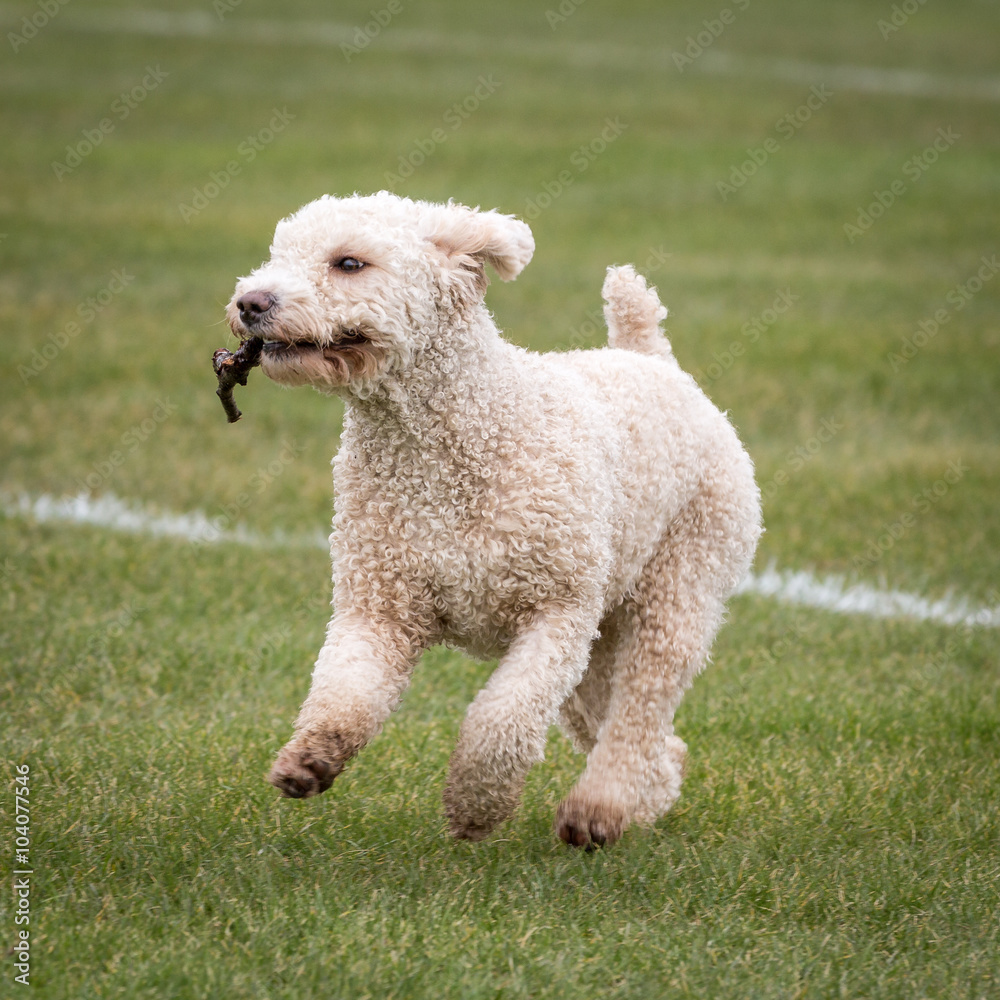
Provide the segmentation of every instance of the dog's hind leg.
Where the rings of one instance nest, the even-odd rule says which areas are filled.
[[[623,606],[605,616],[600,626],[598,638],[591,651],[586,672],[576,688],[560,708],[560,725],[572,741],[578,752],[589,753],[596,743],[600,726],[606,715],[611,693],[611,682],[624,620]]]
[[[752,547],[744,547],[741,537],[747,530],[731,530],[729,551],[720,551],[718,529],[733,528],[696,500],[676,519],[659,550],[645,568],[623,610],[625,616],[616,653],[607,712],[581,779],[558,809],[556,826],[559,837],[574,846],[613,843],[632,821],[651,823],[673,805],[680,793],[686,746],[673,732],[673,718],[685,692],[703,664],[723,615],[725,599],[746,567]]]

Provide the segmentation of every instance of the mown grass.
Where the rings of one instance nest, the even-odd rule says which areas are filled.
[[[685,795],[669,819],[649,831],[633,831],[616,850],[589,856],[566,851],[551,835],[551,814],[581,765],[557,735],[546,762],[533,772],[522,810],[494,840],[475,846],[448,841],[440,805],[444,771],[461,712],[489,669],[436,650],[423,662],[400,713],[324,799],[295,803],[278,800],[261,779],[284,736],[324,622],[315,594],[327,571],[322,554],[198,549],[74,529],[25,528],[7,522],[4,544],[20,556],[10,599],[22,634],[6,637],[3,655],[21,668],[4,685],[17,721],[16,758],[32,765],[37,934],[34,981],[46,996],[423,996],[561,996],[570,987],[604,995],[988,996],[996,986],[997,700],[996,639],[988,632],[859,621],[737,600],[711,670],[692,691],[682,713],[682,731],[694,750]],[[134,623],[116,628],[121,607],[135,608]],[[52,578],[77,581],[55,594]]]
[[[611,117],[628,126],[535,220],[536,258],[515,284],[491,286],[489,302],[512,339],[540,350],[602,342],[593,316],[607,263],[651,260],[677,355],[740,427],[766,491],[762,564],[832,571],[937,596],[952,591],[997,604],[1000,276],[957,308],[947,298],[997,251],[996,103],[838,90],[735,194],[722,200],[716,185],[809,96],[808,84],[674,69],[670,57],[722,4],[583,6],[553,29],[541,7],[414,3],[349,63],[336,46],[248,40],[240,28],[261,19],[367,21],[371,4],[350,3],[322,16],[312,4],[243,1],[215,35],[180,37],[106,28],[113,11],[134,17],[134,4],[67,5],[39,36],[0,63],[6,143],[0,145],[0,313],[7,350],[0,376],[0,490],[120,495],[168,510],[201,510],[262,532],[324,530],[330,515],[329,461],[340,429],[339,403],[250,379],[239,426],[225,425],[208,365],[234,278],[260,262],[276,219],[321,193],[376,189],[486,74],[501,84],[397,190],[526,213]],[[325,622],[329,565],[321,550],[194,546],[0,517],[0,650],[6,791],[19,762],[32,772],[32,983],[41,997],[563,996],[986,997],[998,992],[998,638],[995,631],[838,616],[742,596],[678,719],[692,762],[679,806],[651,831],[632,831],[612,852],[568,853],[551,834],[552,812],[583,764],[556,733],[514,820],[485,845],[450,843],[439,803],[445,767],[463,709],[491,669],[440,649],[428,652],[400,713],[322,799],[281,802],[262,779],[303,695]],[[980,4],[927,5],[883,42],[870,4],[753,3],[712,47],[765,66],[772,59],[909,68],[955,78],[996,76],[996,14]],[[862,237],[849,244],[843,229],[944,128],[961,136]],[[153,65],[169,75],[61,182],[50,167]],[[295,116],[189,223],[179,213],[277,109]],[[34,375],[20,373],[120,271],[128,284]],[[950,320],[902,367],[890,357],[940,307]],[[742,330],[787,289],[794,303],[752,342]],[[5,33],[36,7],[20,3],[2,9]],[[162,3],[162,10],[215,16],[211,4]],[[5,936],[14,929],[9,892],[0,906]]]

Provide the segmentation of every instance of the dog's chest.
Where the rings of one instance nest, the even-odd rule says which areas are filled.
[[[590,557],[587,527],[564,483],[553,481],[548,490],[526,489],[517,475],[494,469],[484,478],[481,469],[462,468],[431,461],[412,461],[363,466],[339,458],[336,468],[335,573],[349,576],[352,595],[364,591],[385,608],[386,599],[419,604],[439,622],[446,638],[477,652],[495,651],[520,630],[541,603],[571,595],[584,564]]]

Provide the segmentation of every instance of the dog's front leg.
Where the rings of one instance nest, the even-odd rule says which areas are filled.
[[[285,796],[300,798],[320,794],[328,789],[349,760],[378,733],[385,721],[398,705],[422,649],[418,643],[399,628],[381,621],[377,626],[357,615],[334,615],[313,672],[311,688],[295,722],[295,734],[278,755],[268,778]]]
[[[517,637],[491,677],[468,708],[451,761],[445,795],[445,805],[453,837],[480,841],[515,810],[529,767],[543,759],[548,727],[557,719],[558,709],[579,682],[586,666],[593,631],[567,615],[541,616],[531,628]]]

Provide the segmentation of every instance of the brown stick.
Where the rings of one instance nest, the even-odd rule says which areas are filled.
[[[221,401],[229,423],[236,422],[242,415],[234,400],[233,391],[236,384],[246,386],[249,372],[260,363],[260,357],[264,341],[259,337],[251,337],[243,341],[237,352],[233,353],[225,349],[217,349],[213,355],[213,367],[218,380],[217,394]]]

